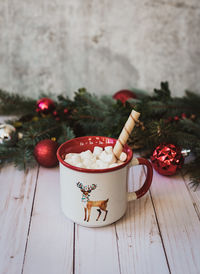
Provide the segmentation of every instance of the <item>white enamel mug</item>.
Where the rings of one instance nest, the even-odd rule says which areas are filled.
[[[114,146],[117,140],[112,138],[99,136],[85,136],[69,140],[64,143],[58,148],[57,155],[59,161],[60,169],[61,204],[62,211],[71,220],[78,224],[89,227],[98,227],[108,225],[118,220],[125,214],[128,202],[142,197],[148,190],[151,184],[153,172],[152,167],[149,161],[143,158],[132,158],[133,156],[131,148],[126,144],[123,151],[127,154],[127,160],[122,164],[116,167],[104,169],[89,169],[76,167],[69,164],[64,161],[65,155],[69,153],[79,153],[88,149],[92,151],[95,146],[105,147],[106,146]],[[147,172],[146,179],[142,187],[135,192],[127,193],[128,169],[132,166],[143,164],[147,167]]]

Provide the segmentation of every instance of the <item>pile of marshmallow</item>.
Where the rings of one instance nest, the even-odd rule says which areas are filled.
[[[107,146],[103,149],[102,147],[96,146],[95,145],[93,152],[89,150],[84,151],[80,153],[70,153],[66,154],[65,158],[65,162],[66,162],[71,165],[82,168],[91,169],[102,169],[115,167],[121,165],[127,158],[127,154],[124,152],[121,153],[119,160],[117,160],[113,152],[113,147],[111,146]]]

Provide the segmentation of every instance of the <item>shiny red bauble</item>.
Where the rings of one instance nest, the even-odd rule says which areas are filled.
[[[151,157],[151,161],[154,168],[158,173],[167,176],[173,175],[183,166],[184,160],[184,159],[181,153],[181,149],[178,147],[172,144],[160,144],[154,151],[152,156]]]
[[[63,111],[64,114],[68,114],[69,111],[66,107]]]
[[[49,139],[46,139],[41,141],[35,146],[34,151],[34,155],[37,161],[41,166],[48,167],[53,167],[57,166],[58,162],[56,154],[57,150],[59,146],[58,143]]]
[[[38,100],[36,106],[36,111],[43,114],[48,114],[52,112],[55,108],[55,104],[54,104],[53,100],[52,100],[48,98],[42,98]]]
[[[128,99],[135,98],[137,97],[132,91],[124,89],[125,90],[121,90],[115,93],[113,96],[114,99],[119,100],[124,104]]]

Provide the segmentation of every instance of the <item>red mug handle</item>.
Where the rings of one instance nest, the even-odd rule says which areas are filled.
[[[152,165],[151,164],[147,159],[143,158],[133,158],[129,166],[129,167],[139,165],[145,165],[147,168],[147,172],[146,179],[144,183],[140,189],[134,192],[132,192],[128,193],[128,201],[130,201],[141,198],[149,189],[151,185],[152,181],[153,173]]]

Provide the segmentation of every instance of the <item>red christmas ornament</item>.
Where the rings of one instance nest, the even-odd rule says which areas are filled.
[[[41,141],[35,146],[34,151],[34,155],[36,159],[39,164],[45,167],[53,167],[57,165],[58,163],[56,152],[59,146],[58,143],[49,139],[46,139]]]
[[[181,115],[182,119],[186,119],[187,117],[185,113],[182,113]]]
[[[63,111],[64,114],[68,114],[69,111],[66,107]]]
[[[174,175],[182,166],[184,162],[184,159],[181,153],[181,149],[172,144],[160,144],[154,151],[152,156],[151,157],[152,164],[155,170],[159,173],[166,176]]]
[[[132,91],[128,90],[121,90],[117,92],[113,95],[113,97],[114,99],[119,100],[120,100],[124,105],[126,101],[131,98],[135,98],[137,97]]]
[[[58,116],[58,112],[55,110],[54,109],[53,114],[54,116]]]
[[[171,117],[167,117],[169,118],[165,121],[168,122],[170,122],[168,123],[172,122],[173,118]]]
[[[175,116],[174,118],[174,122],[175,120],[176,122],[180,120],[178,116]]]
[[[54,103],[51,99],[47,98],[40,98],[42,99],[38,100],[36,106],[37,106],[36,111],[43,114],[48,114],[52,112],[55,108],[55,104]]]

